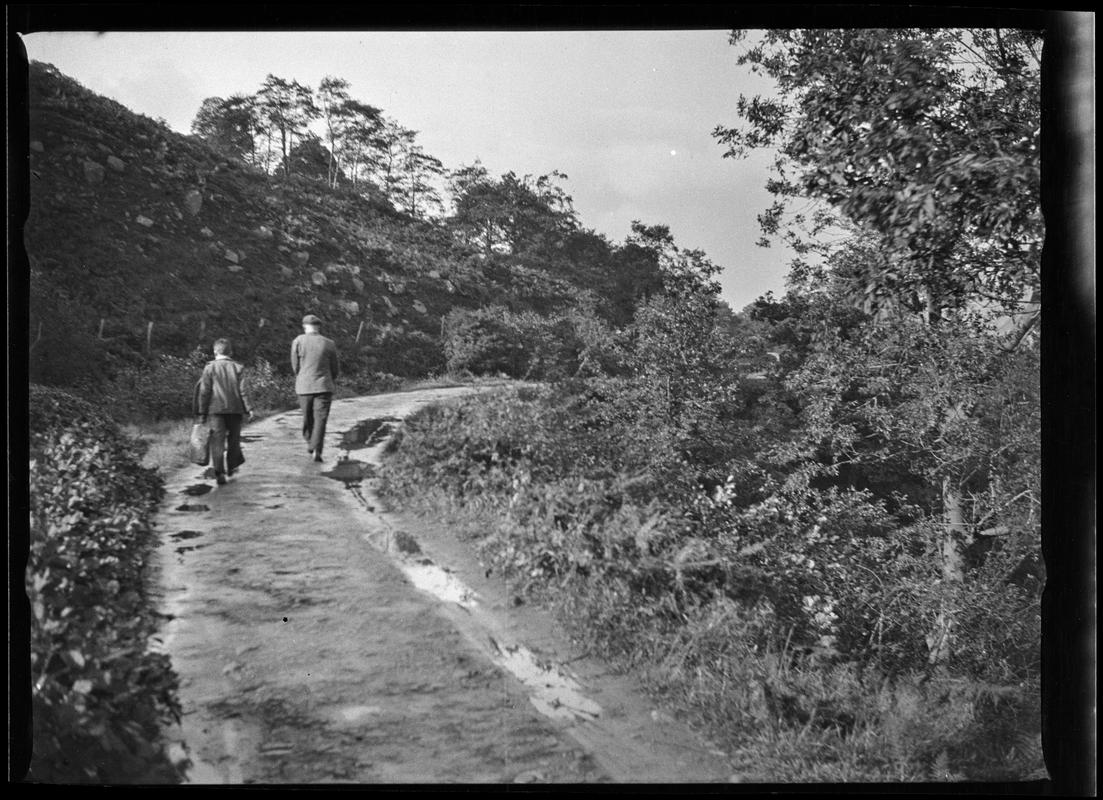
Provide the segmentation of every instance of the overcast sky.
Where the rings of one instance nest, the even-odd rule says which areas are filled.
[[[204,32],[34,33],[23,37],[29,59],[50,63],[90,89],[186,134],[203,98],[255,92],[269,73],[316,88],[325,75],[347,79],[352,97],[377,107],[402,126],[418,131],[418,143],[451,170],[479,159],[493,175],[562,172],[582,223],[619,243],[629,234],[631,220],[668,225],[680,247],[701,249],[722,268],[723,298],[737,311],[768,290],[782,291],[789,252],[779,244],[760,249],[756,216],[771,203],[763,188],[770,156],[764,153],[745,161],[726,159],[711,132],[718,124],[735,125],[737,96],[769,91],[770,85],[736,64],[737,49],[727,44],[727,31],[624,31],[374,32]]]

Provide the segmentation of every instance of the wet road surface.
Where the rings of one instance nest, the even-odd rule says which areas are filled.
[[[545,611],[514,606],[504,584],[488,578],[472,553],[440,524],[381,511],[371,486],[381,449],[404,417],[423,405],[472,390],[451,388],[338,400],[332,406],[324,463],[314,463],[305,452],[298,412],[284,413],[246,427],[243,438],[247,462],[226,486],[217,487],[201,467],[189,467],[170,477],[158,524],[161,541],[157,561],[161,611],[169,616],[158,637],[181,679],[182,724],[169,731],[175,757],[189,760],[188,782],[205,784],[709,782],[729,780],[731,769],[725,756],[653,705],[629,679],[572,650],[569,639]]]

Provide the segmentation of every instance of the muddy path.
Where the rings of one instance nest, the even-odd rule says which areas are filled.
[[[450,388],[334,401],[323,464],[310,461],[301,440],[299,413],[284,413],[246,427],[243,438],[247,464],[221,488],[198,466],[169,477],[166,499],[158,516],[159,545],[155,580],[165,621],[156,645],[170,655],[181,682],[182,723],[169,732],[175,757],[189,760],[188,782],[201,784],[711,782],[731,779],[727,757],[649,701],[632,681],[576,649],[546,611],[516,604],[503,583],[488,575],[467,547],[440,525],[383,511],[373,490],[374,467],[389,436],[412,410],[470,389]]]

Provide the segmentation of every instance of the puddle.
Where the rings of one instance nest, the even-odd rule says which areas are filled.
[[[202,544],[195,545],[177,547],[175,550],[176,553],[181,555],[186,552],[194,551],[202,548],[206,546]]]
[[[169,535],[169,538],[175,541],[191,539],[199,537],[203,535],[202,532],[190,530],[183,530]]]
[[[263,441],[265,437],[263,435],[255,434],[243,434],[239,437],[241,442],[254,442]]]
[[[201,512],[210,511],[209,506],[201,504],[188,504],[186,503],[176,508],[177,511],[192,512]]]
[[[378,706],[366,705],[358,705],[341,708],[338,712],[338,716],[345,722],[354,723],[379,714],[382,712],[382,708]]]
[[[348,489],[360,485],[364,478],[371,478],[374,474],[374,468],[368,463],[342,457],[330,471],[321,473],[323,476],[343,482]]]
[[[397,417],[386,417],[382,418],[363,420],[357,423],[350,429],[342,434],[341,447],[346,450],[362,449],[371,447],[382,441],[394,431],[396,423],[402,421]]]
[[[510,672],[534,692],[529,699],[533,706],[544,715],[552,718],[570,720],[594,720],[601,715],[601,706],[583,695],[581,688],[574,679],[560,671],[553,663],[539,661],[532,652],[520,645],[502,646],[491,637],[494,654],[492,658],[497,664]]]
[[[478,605],[476,593],[444,569],[423,558],[422,562],[412,563],[398,563],[399,567],[416,587],[433,595],[447,602],[453,602],[467,608],[473,608]]]
[[[209,484],[203,484],[194,484],[180,491],[180,493],[191,496],[201,496],[213,490]]]

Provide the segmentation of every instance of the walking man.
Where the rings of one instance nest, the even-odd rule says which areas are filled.
[[[243,365],[232,359],[233,349],[231,341],[221,337],[213,345],[214,359],[206,364],[197,388],[196,411],[200,416],[201,422],[209,426],[211,460],[218,485],[224,485],[245,460],[240,444],[243,415],[247,414],[251,420],[254,416],[246,394]]]
[[[335,342],[319,333],[322,322],[316,315],[308,314],[302,321],[304,333],[295,338],[291,347],[291,364],[296,377],[295,388],[303,418],[303,436],[307,443],[308,452],[315,462],[321,462],[327,422],[336,380],[339,375],[338,355]]]

